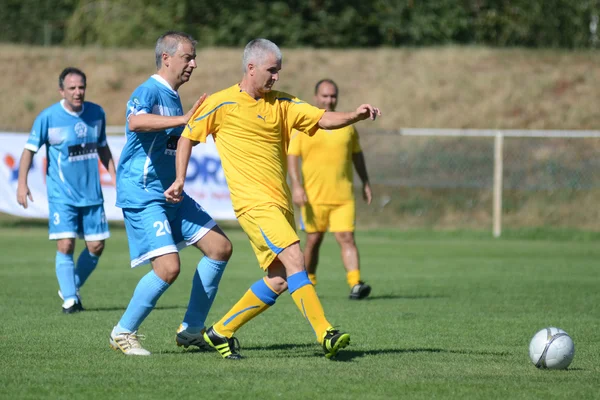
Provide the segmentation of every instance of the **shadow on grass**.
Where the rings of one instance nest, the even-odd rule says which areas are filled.
[[[342,350],[333,361],[342,362],[349,362],[365,356],[376,356],[392,354],[431,353],[452,354],[479,355],[501,357],[509,356],[508,352],[474,351],[472,350],[452,350],[437,348],[417,348],[399,349],[385,349],[360,351],[348,350]],[[318,358],[323,357],[323,353],[315,351],[312,355],[307,355],[310,351],[315,349],[316,344],[296,344],[288,343],[286,344],[277,344],[265,346],[242,346],[240,352],[243,356],[245,351],[278,351],[291,352],[287,357],[292,358],[310,358],[314,357]],[[194,346],[191,346],[187,349],[161,351],[160,354],[175,354],[198,353],[215,353],[215,351],[210,349],[200,349]],[[250,358],[261,358],[263,357],[255,355]]]
[[[359,300],[362,301],[386,300],[391,299],[404,299],[409,300],[416,299],[414,300],[421,299],[438,299],[447,298],[450,296],[434,295],[410,295],[388,294],[383,294],[379,295],[370,296],[364,299]]]
[[[128,305],[123,305],[125,306],[113,307],[90,307],[92,308],[85,307],[85,312],[100,312],[121,311],[125,311],[127,306]],[[182,309],[187,309],[187,307],[181,306],[158,306],[153,309],[153,311],[167,310]]]
[[[354,360],[354,359],[366,356],[374,356],[388,354],[398,354],[421,353],[436,353],[455,354],[476,355],[480,355],[504,357],[510,354],[507,352],[495,352],[483,351],[461,350],[452,350],[437,348],[414,348],[410,349],[392,349],[370,350],[362,351],[344,350],[339,353],[335,360],[341,362],[346,362]]]

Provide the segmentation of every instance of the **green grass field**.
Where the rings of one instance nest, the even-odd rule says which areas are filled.
[[[55,243],[48,241],[45,224],[8,223],[0,224],[0,239],[2,243],[0,351],[0,398],[11,399],[219,399],[380,399],[403,398],[432,399],[598,398],[600,383],[600,329],[600,276],[598,269],[600,250],[597,237],[543,234],[511,235],[495,241],[487,232],[403,232],[377,230],[357,233],[363,267],[363,277],[374,287],[370,300],[350,302],[336,243],[330,236],[324,242],[317,288],[330,321],[353,335],[351,345],[334,361],[326,361],[309,328],[287,294],[280,298],[277,305],[241,329],[238,335],[246,359],[237,362],[224,360],[215,352],[185,351],[175,346],[175,332],[185,312],[194,269],[200,254],[193,248],[182,252],[183,270],[177,282],[166,293],[139,331],[147,337],[144,344],[154,355],[144,358],[126,357],[108,348],[108,334],[121,316],[139,278],[148,271],[146,267],[130,270],[126,237],[123,228],[115,225],[98,268],[81,291],[86,313],[62,316],[54,271]],[[208,321],[216,321],[261,274],[243,232],[230,227],[227,232],[234,244],[234,253]],[[537,370],[528,359],[528,342],[536,331],[547,326],[559,326],[572,335],[576,346],[576,356],[568,371]]]

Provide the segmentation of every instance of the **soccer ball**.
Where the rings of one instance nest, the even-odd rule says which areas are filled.
[[[566,369],[571,363],[575,354],[575,350],[573,341],[569,335],[564,330],[554,327],[548,327],[537,332],[531,340],[529,347],[529,355],[532,362],[536,367],[544,369]]]

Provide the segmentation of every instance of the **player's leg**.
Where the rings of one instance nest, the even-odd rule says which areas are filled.
[[[277,238],[284,243],[298,242],[298,238],[296,233],[285,219],[279,208],[272,206],[256,207],[238,217],[241,226],[248,236],[261,268],[267,272],[267,277],[257,280],[235,305],[227,312],[225,316],[207,330],[204,337],[209,345],[219,351],[224,358],[234,359],[241,358],[237,350],[237,346],[233,336],[238,329],[270,307],[274,305],[280,293],[286,290],[285,269],[281,262],[277,260],[277,254],[283,249],[279,241],[273,242],[269,239],[266,232],[277,231],[276,226],[287,225],[287,229],[278,231],[283,235]]]
[[[80,208],[80,217],[83,223],[83,233],[86,245],[78,257],[75,272],[76,285],[78,289],[83,285],[96,268],[100,257],[103,252],[105,245],[105,241],[110,235],[108,223],[104,211],[103,205],[98,205]]]
[[[110,342],[112,348],[121,351],[127,355],[150,355],[150,353],[140,345],[137,333],[139,327],[155,306],[158,300],[176,279],[180,270],[180,263],[177,247],[171,234],[171,229],[169,221],[174,216],[169,214],[174,211],[158,206],[151,206],[144,209],[124,209],[123,213],[130,249],[131,265],[132,267],[151,262],[152,270],[142,277],[135,289],[133,295],[125,312],[111,333]]]
[[[71,206],[64,204],[51,202],[49,205],[49,239],[56,240],[57,250],[55,261],[55,266],[56,274],[59,286],[59,296],[63,299],[62,312],[68,314],[78,312],[83,310],[83,308],[77,294],[77,290],[75,282],[75,267],[73,255],[75,244],[75,239],[79,230],[78,221],[78,212],[76,207]]]
[[[187,310],[176,336],[176,343],[187,348],[191,345],[202,347],[206,345],[203,336],[206,318],[216,296],[219,284],[229,259],[232,253],[232,244],[225,234],[205,210],[192,199],[186,195],[178,213],[181,217],[172,224],[181,227],[181,235],[177,232],[178,228],[173,230],[174,237],[177,241],[180,235],[182,239],[178,246],[191,244],[204,253],[194,272],[191,292]]]
[[[317,284],[316,272],[319,260],[319,252],[328,224],[328,214],[327,207],[318,205],[307,204],[301,208],[301,229],[306,232],[306,241],[304,247],[304,262],[310,279],[313,285]]]
[[[303,256],[298,242],[289,246],[279,253],[278,257],[284,265],[287,277],[288,288],[293,299],[298,308],[309,323],[315,334],[318,342],[322,344],[326,357],[329,358],[335,357],[340,349],[345,348],[349,343],[350,339],[350,335],[346,333],[340,332],[332,327],[325,317],[324,311],[315,289],[309,279],[303,264]]]
[[[333,233],[340,247],[342,261],[346,272],[347,282],[350,288],[350,294],[348,298],[358,300],[367,297],[371,291],[371,287],[363,282],[361,278],[359,252],[356,243],[354,234],[355,226],[355,206],[354,202],[349,202],[332,209],[330,216],[330,229]]]
[[[307,233],[306,238],[304,252],[304,260],[309,278],[312,284],[315,285],[317,284],[317,280],[316,273],[319,260],[319,255],[320,247],[322,243],[324,236],[324,232],[314,232],[312,233]]]

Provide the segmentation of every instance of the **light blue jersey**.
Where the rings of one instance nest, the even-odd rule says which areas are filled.
[[[89,102],[84,102],[82,110],[77,113],[69,111],[63,106],[64,99],[41,112],[36,119],[27,142],[25,148],[36,153],[45,143],[47,156],[47,181],[48,199],[50,203],[59,203],[79,207],[84,207],[103,204],[103,197],[101,189],[99,165],[97,148],[107,146],[105,127],[105,112],[99,105]]]
[[[116,205],[121,208],[143,208],[152,203],[167,204],[163,193],[175,180],[176,175],[175,164],[176,149],[178,140],[183,130],[183,126],[155,132],[132,132],[127,121],[126,130],[127,142],[122,151],[117,171],[117,200]],[[158,75],[154,75],[135,90],[127,104],[126,118],[129,122],[129,116],[150,113],[165,116],[178,116],[183,115],[182,106],[178,92],[172,89],[166,81]]]

